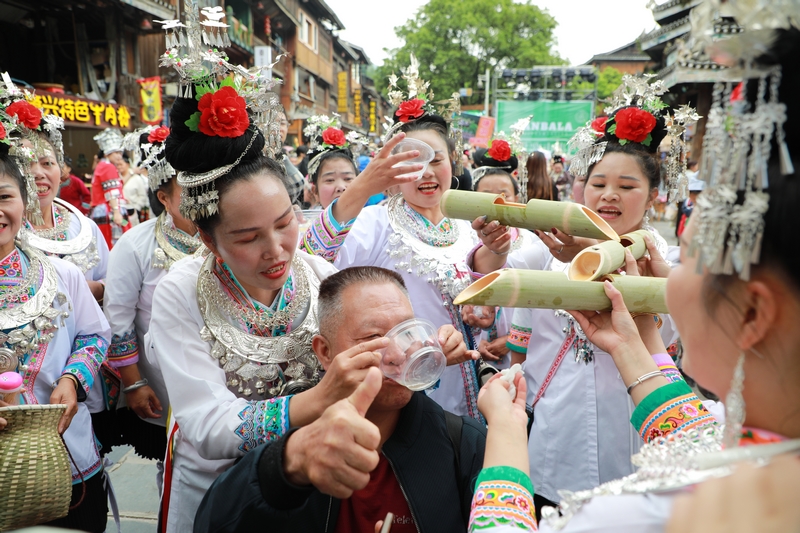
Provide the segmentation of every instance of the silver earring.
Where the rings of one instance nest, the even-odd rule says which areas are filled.
[[[723,437],[723,448],[728,449],[737,447],[742,434],[742,428],[745,418],[745,403],[743,395],[744,383],[745,376],[744,371],[745,353],[741,352],[734,370],[732,382],[728,393],[726,397],[725,406],[726,414]]]
[[[643,227],[644,227],[648,226],[650,221],[649,217],[649,213],[650,212],[646,211],[643,218]]]

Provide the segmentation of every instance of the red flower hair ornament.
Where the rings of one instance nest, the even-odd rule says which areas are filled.
[[[147,139],[149,143],[163,143],[167,138],[169,136],[170,130],[169,128],[162,126],[155,129],[148,135]]]
[[[631,142],[639,143],[645,146],[649,146],[652,139],[651,133],[656,126],[657,121],[654,115],[644,110],[637,107],[629,107],[618,110],[613,118],[613,123],[606,131],[618,138],[621,145]]]
[[[491,142],[490,149],[487,151],[487,155],[493,159],[501,162],[508,161],[512,155],[511,147],[507,141],[496,139]]]
[[[424,100],[416,98],[402,102],[399,106],[396,114],[400,122],[406,123],[414,119],[420,118],[426,112],[423,108],[426,102]]]
[[[233,138],[239,137],[245,133],[250,123],[246,108],[246,102],[236,91],[233,87],[225,86],[214,92],[206,92],[200,99],[198,105],[199,111],[195,113],[185,122],[191,131],[198,131],[206,135]]]
[[[329,127],[322,132],[322,137],[323,143],[328,145],[340,147],[345,145],[346,139],[344,132],[341,130],[333,127]]]
[[[603,136],[606,131],[606,124],[609,117],[598,117],[593,120],[590,125],[591,129],[595,132],[597,136]]]
[[[42,118],[42,114],[40,110],[25,100],[18,100],[7,107],[5,111],[8,115],[17,117],[18,123],[32,130],[37,129],[39,126]]]

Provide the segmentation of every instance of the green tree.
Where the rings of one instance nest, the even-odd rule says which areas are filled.
[[[619,87],[622,82],[623,73],[612,67],[607,67],[600,71],[597,81],[597,105],[596,114],[601,115],[604,111],[605,104],[603,101],[611,97],[614,91]],[[568,85],[568,88],[575,89],[582,89],[589,90],[595,88],[592,82],[575,80]]]
[[[414,17],[394,30],[404,42],[402,47],[386,51],[390,55],[379,70],[378,85],[385,89],[387,77],[393,72],[399,75],[402,69],[409,64],[410,53],[414,54],[420,62],[420,76],[429,81],[437,99],[445,99],[462,87],[476,88],[478,75],[484,74],[485,69],[528,68],[538,65],[564,64],[553,48],[555,41],[552,34],[557,24],[553,17],[527,0],[521,3],[510,0],[430,0]],[[477,90],[465,103],[479,102],[481,98]]]

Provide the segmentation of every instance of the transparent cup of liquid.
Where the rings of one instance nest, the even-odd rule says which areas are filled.
[[[426,170],[428,165],[433,159],[435,155],[433,148],[423,141],[411,138],[405,138],[396,145],[391,153],[393,155],[414,150],[419,151],[419,156],[400,162],[392,167],[397,168],[420,164],[424,165],[422,169],[397,176],[399,178],[413,177],[417,180],[421,179]]]
[[[380,352],[382,356],[380,367],[385,376],[410,389],[416,391],[423,390],[435,384],[443,372],[446,366],[446,359],[438,340],[438,333],[433,324],[426,320],[416,318],[402,322],[390,330],[385,336],[389,340],[389,344]]]

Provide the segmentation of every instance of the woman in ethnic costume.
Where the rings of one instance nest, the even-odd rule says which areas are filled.
[[[72,494],[69,514],[47,525],[100,533],[106,530],[107,498],[101,462],[86,401],[99,375],[99,369],[106,356],[110,331],[81,271],[74,264],[55,257],[49,257],[27,242],[28,233],[23,229],[26,204],[29,209],[35,200],[28,197],[29,191],[36,190],[33,180],[26,180],[17,165],[26,168],[38,161],[36,153],[15,138],[13,149],[17,158],[10,157],[8,140],[0,143],[0,257],[0,331],[0,372],[19,372],[23,379],[22,402],[26,404],[65,404],[67,408],[57,426],[72,457]],[[3,130],[9,135],[14,129],[24,136],[30,133],[17,125],[6,123]]]
[[[339,268],[368,265],[393,269],[402,275],[411,296],[416,314],[437,326],[450,325],[460,332],[471,349],[477,348],[472,330],[463,324],[459,307],[453,304],[453,299],[472,282],[474,275],[493,271],[504,266],[511,244],[507,229],[495,221],[488,224],[479,219],[470,227],[469,223],[444,217],[439,206],[442,195],[451,186],[452,170],[447,145],[448,125],[444,118],[428,109],[425,101],[412,95],[411,99],[399,103],[394,130],[400,132],[389,140],[378,155],[334,203],[329,206],[307,231],[302,246],[306,251],[326,258]],[[462,357],[450,360],[438,384],[428,394],[450,412],[482,420],[477,408],[478,381],[475,360],[478,352],[469,352]],[[397,158],[416,152],[410,151],[392,156],[390,151],[406,137],[424,141],[436,152],[420,180],[395,177],[422,169],[422,165],[399,167],[384,180],[376,179],[380,168],[390,168],[398,162]],[[401,190],[386,205],[363,207],[369,197],[395,186]],[[411,88],[425,85],[418,77],[418,64],[414,59],[405,76]]]
[[[124,442],[133,446],[140,456],[162,462],[167,443],[166,428],[169,405],[166,388],[160,373],[145,356],[145,336],[149,330],[153,296],[156,286],[175,262],[196,252],[201,243],[193,223],[182,215],[179,209],[181,188],[177,183],[174,171],[164,158],[164,144],[170,129],[149,127],[136,132],[137,147],[141,143],[141,167],[146,170],[150,189],[165,208],[157,218],[140,223],[120,239],[110,255],[104,310],[112,330],[109,363],[118,370],[121,376],[123,394],[119,402],[118,424]]]
[[[770,50],[748,74],[760,76],[741,84],[716,84],[704,143],[702,176],[708,184],[681,240],[680,263],[672,270],[654,250],[643,272],[668,278],[665,298],[683,343],[683,370],[705,388],[726,401],[724,418],[713,403],[698,399],[673,366],[667,367],[665,348],[652,321],[630,316],[619,292],[607,284],[606,292],[614,304],[612,313],[575,312],[575,318],[592,341],[610,354],[636,407],[629,420],[646,442],[636,460],[639,472],[588,491],[562,493],[561,514],[546,511],[539,531],[624,532],[661,532],[671,517],[675,497],[706,480],[729,475],[738,461],[769,462],[771,457],[800,450],[800,386],[797,322],[800,318],[800,272],[796,258],[786,251],[799,246],[794,214],[800,197],[800,186],[795,165],[800,158],[800,138],[794,125],[800,123],[800,108],[795,101],[800,79],[793,65],[800,50],[800,30],[790,26],[800,13],[789,9],[774,20],[775,13],[755,14],[751,3],[729,2],[729,12],[744,29],[729,45],[723,41],[715,45],[729,65],[753,67],[752,58],[738,55],[753,48]],[[476,488],[472,530],[511,531],[510,524],[501,526],[503,518],[531,508],[529,494],[510,506],[508,492],[502,488],[487,498],[487,490],[510,484],[511,478],[498,477]],[[640,270],[630,257],[626,268],[631,273]],[[531,489],[518,481],[515,488]]]
[[[108,259],[108,248],[97,225],[70,204],[56,197],[60,181],[61,167],[64,155],[62,139],[63,119],[53,115],[42,117],[39,111],[26,101],[23,94],[15,88],[16,93],[10,96],[14,101],[5,111],[14,110],[10,115],[17,118],[17,132],[20,136],[21,146],[31,151],[34,156],[31,160],[23,161],[23,173],[32,186],[28,191],[30,205],[26,212],[26,219],[23,230],[28,243],[48,255],[59,257],[76,265],[83,273],[91,292],[97,301],[102,304],[104,293]],[[92,417],[96,436],[101,444],[101,452],[104,456],[119,441],[112,413],[107,408],[109,403],[113,404],[118,393],[117,381],[108,365],[104,363],[101,375],[93,383],[93,393],[85,400]]]
[[[534,403],[535,416],[530,438],[531,477],[537,490],[537,506],[552,505],[560,500],[558,490],[585,490],[634,472],[629,457],[638,451],[641,441],[626,420],[633,408],[614,363],[602,349],[592,345],[568,313],[544,309],[517,309],[512,316],[508,347],[524,357],[529,403]],[[664,119],[657,110],[659,104],[644,108],[640,102],[622,106],[611,115],[606,129],[597,132],[590,127],[579,135],[589,135],[588,153],[601,147],[606,150],[575,174],[589,176],[585,186],[585,205],[596,212],[620,235],[644,228],[651,232],[655,240],[650,246],[665,257],[669,246],[646,221],[646,213],[655,198],[661,180],[659,163],[653,155],[667,132]],[[513,254],[509,260],[509,267],[568,272],[572,249],[559,246],[538,265],[518,262]],[[628,140],[627,127],[631,120],[643,121],[648,130]],[[673,323],[665,315],[661,332],[667,345],[675,341]],[[568,235],[538,233],[546,244],[559,237],[569,243]],[[572,161],[583,161],[579,153]]]
[[[492,142],[489,150],[477,149],[473,157],[478,167],[473,172],[473,186],[477,192],[502,195],[506,202],[518,202],[520,193],[518,181],[511,175],[518,165],[517,153],[519,148],[506,140],[495,138]],[[484,328],[481,334],[478,350],[483,359],[499,369],[507,368],[514,364],[525,362],[524,356],[508,348],[507,344],[511,320],[514,312],[513,308],[499,308],[486,307],[480,311],[481,317],[474,316],[473,306],[464,306],[461,311],[465,322],[472,326]],[[512,238],[511,252],[513,265],[518,268],[537,268],[549,257],[549,251],[539,238],[529,230],[516,228],[508,228]],[[490,319],[494,312],[494,320]]]

